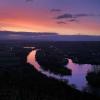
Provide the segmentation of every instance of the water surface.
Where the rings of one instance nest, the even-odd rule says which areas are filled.
[[[35,51],[31,51],[27,57],[27,62],[33,65],[35,69],[48,77],[53,77],[53,78],[67,82],[68,82],[68,84],[73,86],[79,90],[83,90],[84,88],[88,87],[87,83],[86,78],[85,78],[88,72],[88,71],[92,71],[93,69],[93,65],[89,64],[80,64],[82,65],[78,64],[72,63],[74,62],[70,59],[68,59],[68,65],[67,63],[66,67],[72,70],[72,75],[70,76],[65,75],[67,76],[60,76],[58,73],[57,75],[53,73],[48,70],[45,70],[41,68],[41,67],[36,60],[35,56],[37,51],[38,50],[33,50]]]

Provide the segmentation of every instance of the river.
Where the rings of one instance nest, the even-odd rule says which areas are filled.
[[[74,87],[75,88],[79,90],[83,91],[84,89],[87,89],[89,91],[88,89],[89,89],[88,84],[87,85],[86,76],[88,72],[93,70],[93,65],[90,64],[81,64],[81,65],[80,64],[75,64],[75,63],[73,63],[73,61],[71,59],[68,59],[68,64],[66,65],[66,67],[72,70],[72,75],[69,76],[68,75],[62,76],[59,75],[58,74],[56,75],[56,74],[54,74],[54,73],[50,72],[50,70],[45,70],[41,68],[41,66],[39,65],[39,63],[36,61],[35,55],[36,55],[37,50],[34,50],[29,53],[27,57],[27,63],[29,63],[34,66],[35,69],[48,77],[51,77],[56,79],[61,80]],[[87,88],[88,87],[88,89]],[[68,82],[68,83],[67,82]]]

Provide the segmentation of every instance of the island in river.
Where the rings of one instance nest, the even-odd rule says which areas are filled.
[[[80,51],[80,55],[83,55],[87,59],[84,59],[83,63],[88,62],[87,58],[88,60],[87,55],[84,55],[88,53],[88,50],[93,51],[91,52],[96,54],[91,56],[94,56],[94,58],[99,55],[100,42],[80,42],[76,43],[76,42],[71,43],[65,42],[45,42],[27,41],[0,41],[0,100],[17,100],[15,99],[22,100],[33,100],[31,99],[38,100],[76,100],[74,99],[81,100],[86,100],[84,99],[92,100],[90,99],[97,100],[95,99],[100,100],[100,97],[95,95],[96,94],[85,93],[87,92],[82,92],[59,80],[57,80],[53,78],[49,78],[36,70],[32,65],[26,63],[26,59],[28,54],[34,49],[30,48],[24,48],[27,47],[35,47],[39,49],[49,47],[47,46],[53,45],[58,48],[66,54],[68,58],[75,58],[77,54],[74,52],[76,52]],[[83,52],[82,49],[84,48],[84,54],[82,52]],[[93,61],[93,59],[90,60]],[[91,47],[90,49],[88,48]],[[89,60],[91,57],[90,55],[90,57]]]
[[[47,47],[43,49],[37,50],[36,55],[36,59],[37,61],[44,70],[48,70],[56,74],[65,75],[71,75],[71,70],[66,67],[64,67],[68,64],[68,60],[65,56],[64,53],[57,48],[56,48],[52,46],[48,47]]]

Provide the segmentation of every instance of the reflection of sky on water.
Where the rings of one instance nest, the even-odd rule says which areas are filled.
[[[31,64],[35,67],[35,69],[39,71],[43,74],[49,77],[52,77],[58,79],[67,81],[67,79],[69,84],[74,84],[77,89],[82,90],[85,86],[86,88],[87,83],[85,77],[88,71],[90,71],[92,69],[92,65],[88,64],[83,64],[81,65],[73,63],[71,59],[69,59],[69,63],[68,63],[67,67],[72,70],[72,75],[70,76],[60,76],[50,72],[51,71],[47,71],[43,70],[37,62],[35,58],[36,52],[36,50],[35,50],[31,52],[30,52],[27,58],[27,62]]]
[[[64,79],[68,79],[69,80],[69,84],[74,84],[76,87],[77,88],[80,90],[84,89],[82,88],[86,86],[87,82],[85,77],[86,77],[87,72],[91,70],[92,69],[92,65],[88,64],[83,64],[81,65],[73,63],[71,59],[69,59],[69,62],[67,66],[69,68],[72,70],[72,76],[68,76],[66,77],[65,75]]]
[[[35,68],[36,70],[40,71],[40,66],[36,61],[35,57],[36,53],[36,50],[35,50],[31,52],[30,52],[28,56],[27,57],[27,63],[28,63],[32,64]]]
[[[35,58],[36,52],[36,50],[35,50],[31,52],[30,52],[28,56],[27,57],[27,63],[28,63],[32,64],[35,68],[35,69],[39,71],[43,74],[49,77],[52,77],[58,79],[60,79],[64,78],[60,76],[50,72],[49,70],[47,71],[43,70],[38,63]]]

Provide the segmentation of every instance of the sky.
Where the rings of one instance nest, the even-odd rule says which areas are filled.
[[[58,33],[62,35],[100,35],[100,0],[0,0],[0,30],[3,31],[13,31],[38,32],[54,32]]]

